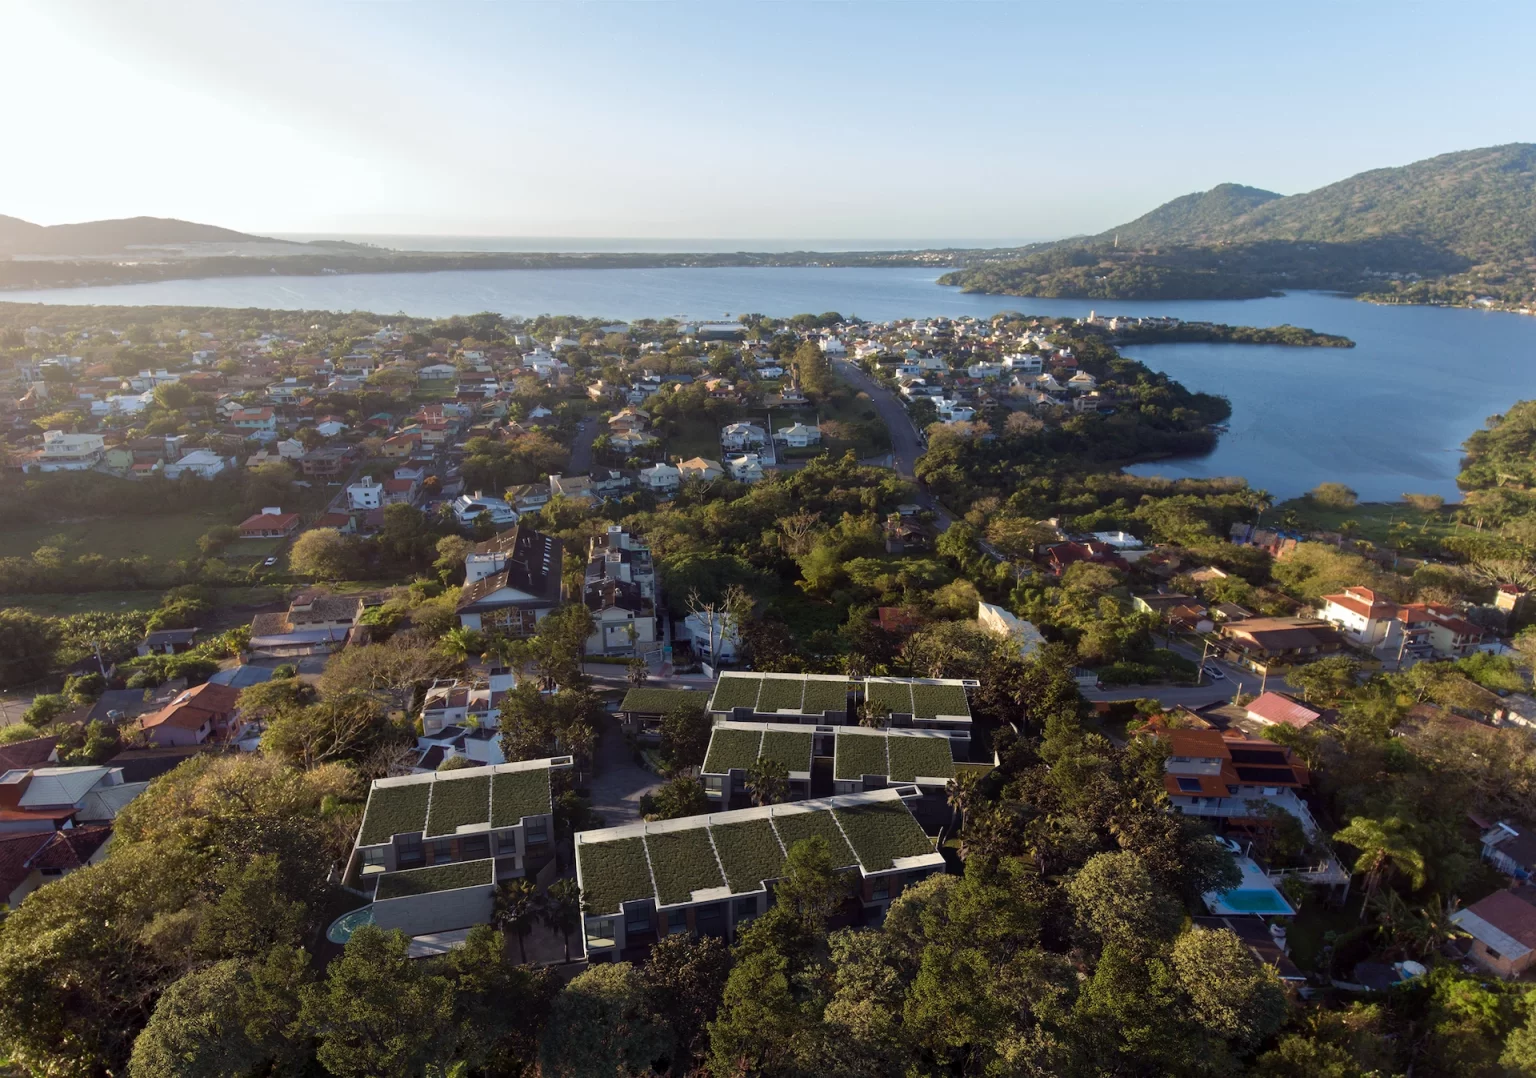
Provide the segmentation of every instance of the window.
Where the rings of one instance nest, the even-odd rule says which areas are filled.
[[[540,844],[548,841],[548,831],[546,818],[541,817],[529,820],[524,829],[525,841],[529,844]],[[508,839],[512,838],[509,834]]]
[[[463,860],[475,860],[489,856],[489,836],[485,834],[465,836],[460,839],[460,850]]]
[[[415,866],[425,862],[422,840],[419,834],[397,837],[397,864]]]
[[[1492,958],[1498,960],[1502,959],[1504,956],[1493,948],[1488,946],[1485,944],[1485,949],[1488,955]]]
[[[377,847],[365,848],[361,851],[361,860],[364,868],[377,867],[382,867],[385,861],[383,848]]]
[[[719,795],[723,794],[723,778],[720,776],[706,776],[702,777],[706,794]]]
[[[1186,792],[1199,793],[1201,789],[1201,784],[1199,780],[1195,778],[1179,777],[1177,781],[1180,790]]]
[[[696,908],[695,921],[699,934],[704,935],[724,936],[724,921],[722,907],[718,903]]]
[[[589,948],[612,947],[616,942],[614,935],[615,919],[611,918],[590,919],[586,923],[586,941]]]
[[[647,933],[653,930],[651,911],[649,907],[644,906],[640,908],[626,910],[625,919],[625,929],[626,935],[634,935]]]
[[[890,878],[885,876],[878,876],[873,879],[872,897],[874,901],[884,901],[889,899],[890,895]]]
[[[433,841],[432,847],[433,853],[433,858],[435,863],[443,863],[452,861],[452,845],[450,840],[444,839]]]
[[[677,909],[667,912],[667,926],[668,936],[688,932],[687,915],[686,909]]]
[[[757,899],[753,898],[739,898],[734,901],[734,919],[736,924],[740,925],[753,919],[757,914]]]

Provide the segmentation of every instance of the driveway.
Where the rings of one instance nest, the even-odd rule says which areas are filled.
[[[602,816],[605,826],[614,826],[641,821],[639,801],[641,796],[660,787],[659,777],[635,763],[630,749],[616,720],[605,714],[599,722],[599,735],[594,761],[594,772],[590,787],[591,808]]]

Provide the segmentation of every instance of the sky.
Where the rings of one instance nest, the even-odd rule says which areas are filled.
[[[1445,4],[1233,0],[1229,3],[599,3],[246,1],[0,0],[0,100],[6,101],[0,212],[44,224],[138,215],[174,216],[253,232],[493,236],[908,239],[1013,242],[1100,231],[1179,195],[1230,180],[1293,194],[1363,171],[1461,149],[1536,139],[1536,65],[1529,61],[1536,3],[1480,3],[1471,19]]]

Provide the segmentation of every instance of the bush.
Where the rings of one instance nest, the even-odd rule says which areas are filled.
[[[1308,498],[1316,504],[1324,508],[1339,510],[1351,508],[1357,504],[1358,496],[1356,492],[1342,483],[1326,482],[1320,484],[1308,493]]]
[[[40,731],[25,723],[16,723],[0,728],[0,745],[8,745],[21,741],[30,740],[42,736]]]
[[[296,666],[292,664],[281,664],[273,669],[272,676],[272,680],[277,680],[290,679],[296,677],[298,672]]]

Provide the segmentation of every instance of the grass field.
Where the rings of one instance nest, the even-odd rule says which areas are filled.
[[[1447,511],[1424,513],[1403,503],[1361,503],[1347,509],[1331,509],[1318,506],[1306,498],[1298,498],[1280,504],[1264,515],[1263,523],[1270,527],[1281,526],[1288,512],[1294,512],[1298,528],[1305,531],[1317,530],[1342,533],[1345,522],[1353,522],[1349,537],[1365,539],[1380,547],[1390,546],[1389,540],[1401,541],[1403,549],[1433,552],[1444,539],[1470,529],[1453,521]]]
[[[686,460],[698,457],[719,461],[723,455],[719,442],[719,426],[706,416],[700,415],[686,417],[673,423],[674,432],[662,441],[666,454]]]
[[[0,596],[0,608],[23,609],[40,615],[62,617],[80,613],[97,612],[120,613],[155,610],[159,605],[164,592],[147,590],[103,591],[74,594],[59,593]],[[217,607],[224,608],[264,605],[278,600],[283,594],[281,589],[259,587],[234,587],[217,589]]]
[[[196,540],[216,525],[230,523],[228,519],[212,514],[189,512],[140,517],[125,517],[70,524],[47,524],[0,531],[0,556],[26,557],[41,546],[61,546],[67,556],[95,553],[111,558],[148,556],[158,561],[196,554]]]

